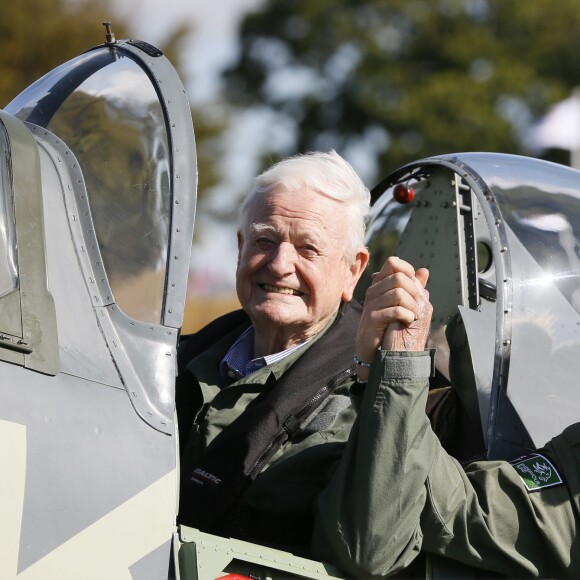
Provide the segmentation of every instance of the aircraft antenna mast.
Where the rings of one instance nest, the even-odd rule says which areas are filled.
[[[107,21],[106,21],[102,23],[106,30],[106,39],[105,43],[108,45],[116,43],[116,39],[114,34],[111,30],[111,22]]]

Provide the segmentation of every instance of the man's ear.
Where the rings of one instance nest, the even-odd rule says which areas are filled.
[[[357,283],[368,264],[370,256],[370,254],[367,248],[363,246],[357,253],[355,259],[350,266],[350,276],[345,285],[342,295],[342,300],[346,302],[351,300]]]
[[[243,246],[243,236],[240,230],[237,233],[237,237],[238,255],[237,260],[238,266],[240,261],[242,248]]]

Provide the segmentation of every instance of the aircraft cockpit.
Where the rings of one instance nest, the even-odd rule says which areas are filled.
[[[373,191],[375,202],[368,237],[373,272],[387,254],[399,255],[417,267],[427,266],[431,270],[428,288],[434,308],[432,339],[440,372],[451,382],[462,403],[470,425],[470,444],[459,452],[463,459],[479,455],[490,458],[512,458],[526,449],[542,445],[579,417],[580,399],[574,378],[580,344],[580,172],[567,167],[520,156],[484,153],[460,153],[421,160],[402,167],[378,184]]]
[[[183,318],[195,211],[197,170],[190,106],[178,74],[159,49],[139,40],[115,40],[109,32],[105,43],[80,55],[43,76],[0,111],[0,423],[0,456],[3,462],[2,514],[0,576],[8,579],[24,573],[31,578],[74,578],[165,577],[172,574],[178,480],[174,391],[177,339]],[[83,557],[95,548],[95,537],[99,558]]]
[[[52,133],[68,150],[64,155],[76,157],[90,200],[92,217],[110,288],[97,276],[95,283],[103,296],[103,304],[112,303],[111,290],[122,310],[130,317],[155,324],[167,319],[170,326],[178,326],[177,306],[172,309],[168,303],[175,292],[170,284],[165,297],[165,278],[168,272],[168,245],[183,236],[172,235],[170,219],[179,213],[181,198],[192,198],[191,178],[195,171],[194,150],[188,108],[183,110],[184,100],[164,94],[164,83],[175,79],[163,79],[163,67],[155,67],[162,53],[157,48],[140,41],[125,41],[98,47],[64,64],[39,80],[10,103],[5,110],[19,119],[46,131],[33,130],[46,138]],[[189,185],[180,192],[180,181]]]
[[[141,41],[111,41],[93,49],[62,65],[40,79],[12,101],[4,110],[23,122],[39,145],[40,172],[51,179],[50,197],[44,200],[45,223],[51,234],[46,237],[49,264],[66,264],[67,246],[73,251],[65,233],[70,228],[85,284],[89,289],[94,307],[108,312],[114,318],[112,334],[126,334],[125,339],[118,338],[130,350],[130,335],[149,336],[155,326],[177,329],[181,326],[195,208],[196,164],[190,110],[181,84],[175,72],[158,49]],[[147,401],[141,406],[138,396],[132,397],[141,415],[163,430],[172,420],[170,385],[165,385],[166,394],[145,393],[144,381],[135,376],[135,381],[123,377],[124,384],[133,383]],[[49,269],[49,283],[58,308],[71,310],[78,302],[76,285],[84,282],[73,279],[72,269],[54,277]],[[79,307],[76,316],[59,316],[60,364],[74,363],[67,353],[77,351],[65,342],[77,340],[80,322],[91,317]],[[6,267],[4,277],[16,277],[13,266],[11,275]],[[56,209],[59,203],[64,203],[61,214]],[[57,215],[68,216],[68,225]],[[57,191],[62,186],[63,194],[57,197]]]

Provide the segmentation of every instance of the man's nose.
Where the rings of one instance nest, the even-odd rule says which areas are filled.
[[[273,274],[280,277],[292,274],[295,270],[296,250],[293,245],[287,242],[281,242],[273,252],[272,257],[270,261],[269,266]]]

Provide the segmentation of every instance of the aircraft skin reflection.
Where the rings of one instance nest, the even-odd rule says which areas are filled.
[[[176,513],[178,485],[174,391],[176,342],[183,315],[195,208],[196,169],[195,147],[190,108],[177,73],[161,52],[145,43],[131,40],[105,43],[64,64],[32,85],[0,112],[0,148],[4,161],[0,166],[0,225],[12,230],[0,239],[0,423],[2,480],[0,498],[0,578],[61,579],[175,577]],[[112,290],[110,279],[123,286],[139,277],[153,261],[164,269],[155,286],[153,305],[124,312]],[[138,107],[120,107],[114,85],[129,68],[146,85],[149,105],[144,107],[141,93]],[[88,79],[110,90],[87,97],[82,84]],[[145,226],[153,206],[163,216],[154,232]],[[119,127],[127,126],[123,139],[111,139]],[[131,297],[150,295],[142,283]],[[142,260],[128,259],[127,250]]]
[[[229,573],[258,578],[340,578],[342,574],[330,565],[264,547],[176,526],[179,489],[178,427],[175,417],[176,352],[187,287],[197,180],[195,144],[189,105],[176,71],[156,48],[136,40],[113,41],[107,42],[60,66],[23,92],[0,115],[0,227],[9,233],[0,237],[0,576],[4,579],[213,579]],[[448,450],[460,460],[477,455],[508,460],[560,433],[562,426],[577,421],[580,403],[576,382],[580,329],[580,172],[525,157],[486,153],[457,153],[415,161],[395,171],[376,186],[368,242],[372,256],[368,275],[394,254],[432,271],[428,287],[435,311],[431,339],[438,344],[436,361],[446,394],[464,396],[466,411],[447,434]],[[430,570],[445,578],[449,563],[437,560],[414,572],[421,578]],[[126,89],[127,74],[148,91],[132,103]],[[391,195],[401,185],[415,193],[401,205]],[[463,577],[477,576],[477,570],[463,570]]]

